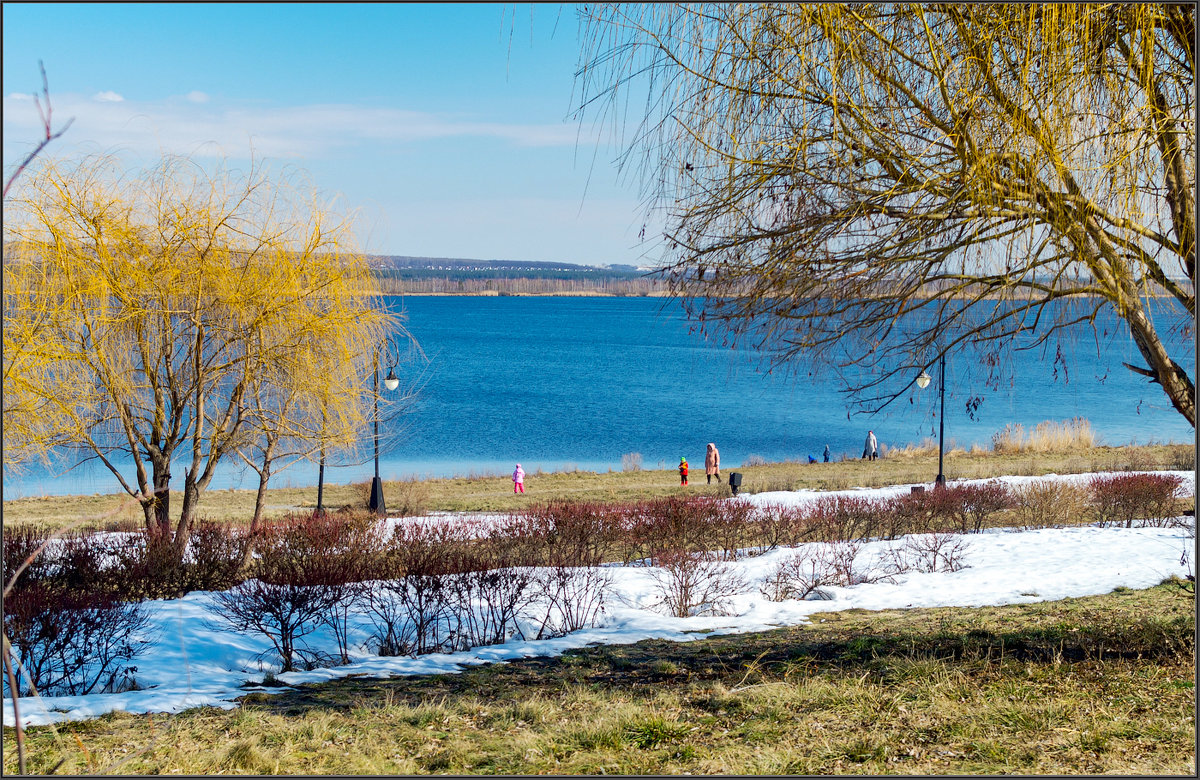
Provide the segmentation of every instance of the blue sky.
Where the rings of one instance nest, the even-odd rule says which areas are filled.
[[[133,167],[173,152],[240,163],[253,154],[276,169],[289,165],[306,171],[320,192],[357,211],[361,247],[373,253],[491,259],[647,264],[638,235],[644,220],[636,185],[620,179],[612,162],[618,151],[592,122],[573,119],[579,46],[574,8],[556,5],[465,4],[3,4],[3,155],[6,171],[32,146],[42,129],[31,95],[40,91],[39,59],[47,69],[56,125],[74,117],[67,134],[48,150],[56,158],[98,151],[119,153]]]

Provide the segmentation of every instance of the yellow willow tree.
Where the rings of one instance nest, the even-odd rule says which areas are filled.
[[[920,370],[963,346],[980,350],[991,383],[1011,372],[1005,349],[1049,348],[1089,324],[1098,344],[1126,329],[1144,365],[1125,365],[1159,385],[1177,411],[1195,425],[1195,388],[1187,367],[1172,355],[1167,336],[1191,335],[1195,320],[1195,5],[857,4],[603,5],[583,7],[582,115],[595,111],[619,130],[631,109],[636,120],[621,161],[644,172],[651,210],[665,215],[664,274],[704,333],[761,348],[777,367],[799,357],[836,373],[861,408],[876,411],[906,391]],[[1113,331],[1108,313],[1126,326]]]
[[[385,334],[374,328],[357,328],[343,318],[356,315],[355,306],[337,298],[359,295],[354,289],[324,289],[305,312],[311,323],[297,330],[293,321],[284,326],[300,332],[298,341],[264,361],[251,375],[246,394],[246,425],[236,450],[240,459],[259,476],[254,513],[251,522],[251,537],[261,521],[267,488],[272,475],[303,459],[323,458],[328,453],[352,453],[362,444],[360,433],[368,428],[376,400],[369,379],[377,352],[383,345],[408,340],[419,353],[419,346],[403,326],[403,314],[394,314],[390,321],[392,330]],[[414,394],[384,395],[379,399],[392,413],[390,419],[403,412]],[[248,546],[243,556],[248,564],[251,550]]]
[[[182,553],[203,494],[221,461],[231,456],[250,428],[250,393],[263,373],[279,384],[312,384],[325,379],[303,371],[304,359],[295,356],[318,338],[325,363],[357,365],[364,359],[362,345],[391,331],[395,319],[366,294],[371,276],[362,256],[343,250],[349,225],[284,180],[274,180],[255,169],[244,176],[221,170],[209,172],[188,159],[169,158],[151,170],[127,175],[113,158],[89,158],[73,166],[46,163],[30,171],[5,209],[5,285],[13,278],[24,286],[15,294],[34,305],[5,307],[5,391],[10,380],[32,399],[22,409],[52,404],[63,416],[44,430],[17,417],[15,431],[29,431],[27,446],[67,443],[109,470],[123,489],[142,504],[148,531]],[[7,330],[31,331],[35,322],[42,358],[24,361],[39,370],[13,367],[26,358],[21,350],[8,353]],[[182,496],[173,535],[170,481],[174,464],[183,464]],[[337,394],[338,413],[354,419],[368,390]],[[290,364],[299,369],[291,373],[265,369]]]

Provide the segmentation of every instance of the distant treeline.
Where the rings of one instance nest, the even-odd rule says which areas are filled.
[[[622,296],[646,296],[662,292],[667,288],[660,280],[643,277],[575,277],[569,278],[492,275],[487,274],[447,276],[377,273],[379,291],[384,294],[560,294],[579,293]]]
[[[380,292],[387,294],[590,294],[632,296],[644,296],[665,291],[665,283],[631,265],[616,265],[600,267],[558,262],[510,261],[391,256],[375,256],[370,259]]]

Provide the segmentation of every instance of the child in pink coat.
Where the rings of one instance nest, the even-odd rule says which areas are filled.
[[[518,463],[512,477],[514,484],[514,494],[519,493],[524,494],[524,481],[525,473],[519,463]]]

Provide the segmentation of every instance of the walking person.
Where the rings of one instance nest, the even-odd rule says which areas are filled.
[[[512,476],[514,484],[514,494],[524,494],[524,481],[525,473],[520,464],[518,462]]]
[[[827,443],[824,448],[823,457],[823,462],[828,463],[830,462],[831,454],[830,447]]]
[[[720,469],[720,457],[719,452],[714,443],[708,443],[705,459],[706,483],[710,484],[714,476],[717,478],[719,485],[720,481],[719,467]]]
[[[863,457],[873,461],[877,459],[878,453],[878,446],[876,437],[872,430],[868,432],[868,433],[865,443],[864,453]]]
[[[685,457],[681,457],[680,465],[678,469],[681,480],[681,486],[688,486],[688,464]]]

